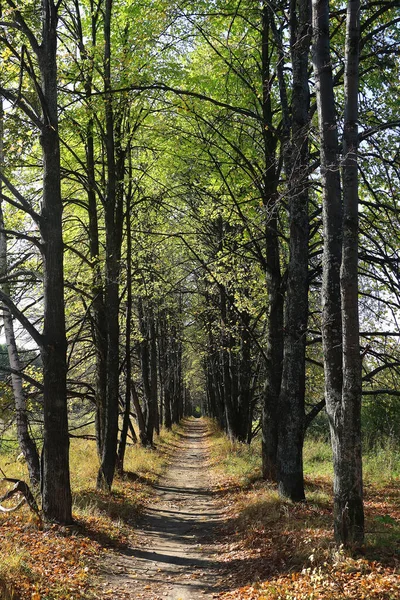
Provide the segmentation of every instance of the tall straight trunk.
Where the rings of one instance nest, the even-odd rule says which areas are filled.
[[[285,306],[284,349],[282,379],[279,401],[279,427],[277,460],[278,464],[278,487],[281,495],[295,501],[305,500],[302,453],[304,432],[305,375],[305,358],[308,311],[308,203],[309,185],[308,181],[309,105],[308,62],[311,39],[310,23],[311,15],[311,7],[310,0],[298,0],[291,5],[291,42],[293,73],[291,139],[286,146],[285,157],[289,202],[289,258]]]
[[[184,412],[184,402],[185,394],[182,375],[182,343],[179,339],[178,343],[177,354],[177,384],[179,411],[179,422],[183,418]]]
[[[101,460],[104,442],[105,421],[107,386],[107,319],[104,301],[104,285],[99,257],[100,252],[99,243],[98,211],[95,188],[94,119],[89,117],[87,128],[87,147],[86,151],[87,171],[87,187],[89,224],[88,228],[90,257],[92,262],[92,280],[91,284],[93,299],[91,309],[96,360],[96,377],[95,381],[96,399],[96,436],[98,455]],[[91,82],[86,87],[89,102],[92,93]]]
[[[343,248],[341,270],[342,325],[343,337],[343,381],[341,426],[339,430],[341,435],[336,462],[334,491],[335,499],[334,513],[336,539],[343,544],[359,544],[363,542],[364,535],[363,486],[362,477],[361,420],[362,375],[359,336],[358,289],[358,125],[359,55],[360,29],[360,0],[348,0],[345,59],[345,79],[344,83],[345,101],[343,144],[344,157],[343,162]]]
[[[157,395],[158,391],[157,378],[157,355],[155,327],[153,311],[151,307],[144,304],[142,298],[138,298],[138,311],[139,323],[142,339],[140,343],[140,351],[141,371],[143,386],[145,429],[145,435],[141,437],[141,443],[146,446],[151,446],[153,443],[153,438],[158,416]]]
[[[249,330],[250,322],[250,316],[246,313],[241,313],[241,322],[239,326],[240,336],[239,340],[240,350],[238,364],[238,388],[237,411],[237,439],[242,442],[246,442],[248,437],[249,422],[251,419],[252,392],[251,387],[252,372],[251,363],[251,339]]]
[[[221,345],[220,356],[223,387],[223,395],[225,415],[226,431],[229,438],[235,440],[235,414],[232,396],[232,384],[230,364],[230,360],[231,338],[229,330],[227,300],[227,293],[224,286],[220,284],[220,302],[221,324]]]
[[[90,117],[87,127],[87,165],[88,187],[87,191],[89,224],[88,228],[90,256],[92,263],[92,280],[91,285],[93,297],[91,311],[96,361],[95,389],[96,393],[96,415],[95,419],[96,427],[96,438],[98,454],[101,461],[104,443],[105,421],[107,386],[107,319],[104,298],[104,285],[99,257],[99,239],[97,205],[95,189],[95,166],[94,143],[94,121]]]
[[[80,54],[85,63],[85,70],[84,85],[86,104],[89,109],[89,116],[86,127],[86,167],[87,181],[86,185],[87,201],[89,249],[91,262],[92,274],[91,284],[92,302],[90,310],[92,331],[95,353],[95,402],[96,406],[95,419],[96,439],[98,455],[100,460],[103,452],[104,440],[106,405],[107,373],[107,316],[104,303],[104,284],[102,275],[101,262],[99,258],[100,251],[96,178],[94,132],[95,119],[92,115],[93,75],[94,64],[93,57],[93,52],[97,44],[97,23],[99,14],[91,0],[90,5],[91,27],[90,50],[87,49],[83,30],[79,0],[75,0],[75,22],[77,42]]]
[[[22,370],[22,365],[20,359],[15,337],[13,319],[11,312],[5,305],[2,316],[10,367],[12,369],[11,378],[16,414],[16,424],[18,441],[26,462],[31,483],[34,488],[40,485],[40,463],[39,456],[36,444],[29,431],[29,426],[26,402],[21,374]],[[8,296],[10,296],[10,287],[6,280],[8,273],[7,248],[7,240],[4,231],[5,227],[3,214],[2,203],[3,184],[0,179],[0,278],[5,282],[1,284],[2,291]],[[3,102],[0,97],[0,171],[4,164],[4,148],[3,144],[4,136],[4,117]]]
[[[175,424],[179,423],[180,416],[181,391],[180,387],[179,344],[176,335],[176,329],[173,325],[171,331],[169,349],[169,371],[171,390],[171,407],[172,423]]]
[[[139,437],[142,444],[145,439],[146,433],[146,425],[145,420],[137,392],[136,387],[132,379],[130,385],[131,395],[131,399],[136,412],[137,421],[139,432]]]
[[[41,142],[43,153],[43,187],[41,219],[39,223],[42,240],[43,256],[44,317],[43,332],[43,344],[41,350],[43,366],[43,395],[44,429],[42,485],[42,506],[45,517],[50,520],[62,523],[72,523],[72,507],[69,470],[69,444],[66,385],[66,351],[67,345],[65,328],[62,223],[62,208],[60,166],[60,152],[58,132],[57,91],[57,8],[52,0],[42,0],[43,21],[42,36],[42,43],[38,50],[38,60],[43,94],[44,126],[41,133]]]
[[[128,432],[130,421],[131,393],[132,364],[131,355],[131,340],[132,318],[132,251],[131,228],[131,215],[129,203],[131,194],[128,194],[128,199],[126,213],[126,286],[127,290],[126,303],[125,345],[125,396],[123,420],[118,449],[118,469],[119,473],[123,473],[123,467],[127,441]]]
[[[170,377],[169,370],[168,348],[169,344],[168,335],[168,328],[166,315],[166,311],[161,311],[158,321],[159,323],[159,338],[158,342],[160,379],[161,385],[163,392],[162,398],[163,404],[163,418],[165,427],[170,430],[172,426],[171,403]]]
[[[162,348],[163,341],[162,340],[162,327],[161,323],[162,315],[162,311],[158,311],[157,316],[157,363],[159,387],[159,396],[158,413],[158,417],[159,427],[162,427],[164,424],[164,407],[165,381],[163,369]]]
[[[66,377],[67,368],[66,355],[67,344],[65,326],[63,261],[62,208],[60,165],[60,149],[58,129],[57,86],[57,39],[58,5],[52,0],[42,0],[41,7],[42,36],[40,43],[16,7],[13,17],[37,58],[38,74],[32,74],[33,86],[38,92],[37,96],[42,112],[41,119],[37,118],[18,97],[16,103],[28,116],[39,129],[43,160],[42,206],[40,215],[35,214],[31,208],[27,209],[39,226],[43,261],[43,291],[44,303],[43,334],[39,333],[19,311],[6,295],[1,292],[2,298],[32,336],[40,348],[43,367],[43,395],[44,435],[41,482],[43,515],[47,520],[67,524],[72,522],[70,478],[69,473],[69,442],[67,408]]]
[[[329,0],[313,0],[314,59],[321,144],[321,169],[323,180],[324,253],[323,258],[323,282],[322,289],[323,317],[322,327],[324,356],[326,407],[330,424],[334,466],[334,525],[336,541],[346,545],[362,543],[364,534],[364,524],[362,482],[360,414],[361,396],[361,371],[358,335],[358,297],[357,274],[358,249],[357,138],[358,51],[359,41],[359,16],[360,6],[357,1],[349,0],[347,14],[345,68],[345,119],[344,148],[345,155],[343,173],[345,190],[343,196],[345,205],[343,210],[339,171],[337,121],[335,110],[329,39]]]
[[[150,306],[149,323],[149,365],[150,369],[149,378],[149,387],[150,397],[148,419],[148,436],[153,442],[153,434],[154,430],[159,435],[159,422],[158,399],[158,378],[157,373],[158,369],[157,358],[157,349],[156,328],[153,308]]]
[[[275,155],[276,151],[276,141],[269,125],[272,120],[272,109],[270,89],[270,30],[271,10],[268,3],[264,1],[262,12],[262,37],[261,41],[262,77],[262,101],[264,152],[264,177],[262,195],[263,204],[266,215],[265,235],[266,241],[266,276],[268,299],[268,327],[265,368],[266,372],[263,394],[262,425],[262,470],[264,478],[276,480],[277,471],[278,416],[277,409],[281,383],[283,350],[283,299],[278,230],[277,201],[276,195],[277,185],[277,179]]]
[[[266,375],[263,392],[262,433],[262,472],[265,479],[276,481],[277,475],[278,420],[278,404],[281,384],[283,352],[283,296],[281,288],[281,279],[279,261],[279,254],[277,246],[276,233],[270,231],[267,235],[273,237],[271,241],[269,268],[275,263],[272,271],[267,274],[268,302],[268,328],[266,354]],[[273,227],[277,227],[277,219],[274,219]]]
[[[103,67],[104,71],[105,111],[105,120],[106,126],[105,139],[107,163],[107,185],[105,203],[106,258],[105,307],[107,318],[107,364],[106,399],[102,456],[97,481],[97,487],[110,491],[115,471],[117,452],[118,425],[119,403],[119,281],[121,242],[121,224],[118,218],[121,202],[118,192],[115,135],[115,123],[113,107],[113,98],[111,86],[111,30],[112,0],[105,0],[104,19],[104,54]]]

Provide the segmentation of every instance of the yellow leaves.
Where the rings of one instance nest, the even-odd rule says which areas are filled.
[[[11,50],[7,47],[6,47],[1,54],[1,58],[5,61],[6,61],[10,58],[12,54]]]
[[[75,599],[83,596],[88,586],[89,578],[89,572],[88,561],[99,555],[99,544],[88,538],[77,535],[71,535],[71,532],[57,526],[45,527],[43,532],[27,520],[27,516],[22,512],[12,519],[0,518],[1,533],[0,576],[15,589],[15,591],[22,600],[41,600],[45,598],[57,598],[57,600],[66,600]]]

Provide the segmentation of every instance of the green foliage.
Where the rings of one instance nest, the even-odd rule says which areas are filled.
[[[202,411],[200,406],[195,406],[193,410],[193,416],[197,418],[200,418],[202,415]]]
[[[362,407],[362,420],[364,443],[365,447],[369,450],[383,448],[389,444],[395,448],[400,449],[400,421],[399,398],[386,395],[380,396],[364,397]]]

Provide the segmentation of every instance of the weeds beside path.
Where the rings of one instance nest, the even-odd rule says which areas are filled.
[[[214,473],[226,511],[222,535],[219,536],[219,553],[226,568],[224,589],[218,594],[219,600],[397,600],[400,596],[400,489],[395,475],[387,480],[366,478],[365,487],[366,540],[364,547],[349,552],[337,547],[333,541],[332,492],[331,466],[328,458],[307,464],[306,493],[308,502],[294,504],[279,497],[275,485],[260,480],[260,452],[256,445],[233,444],[222,433],[214,432],[211,447],[211,461]]]

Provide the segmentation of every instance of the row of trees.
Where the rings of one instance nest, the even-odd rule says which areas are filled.
[[[150,444],[161,423],[169,427],[203,394],[203,408],[218,420],[232,439],[249,442],[261,427],[264,477],[276,480],[281,494],[296,501],[305,499],[301,451],[307,426],[326,403],[335,461],[335,530],[338,541],[357,544],[363,537],[360,412],[362,385],[367,394],[393,393],[398,369],[393,315],[399,300],[397,208],[399,164],[395,141],[398,125],[395,108],[399,11],[395,2],[383,1],[362,6],[350,0],[346,10],[327,1],[265,2],[230,1],[177,3],[149,0],[141,4],[108,0],[42,0],[40,15],[34,3],[6,0],[1,17],[1,167],[1,293],[20,437],[33,481],[41,481],[45,517],[66,523],[72,521],[68,458],[68,398],[94,406],[99,461],[98,487],[110,490],[117,465],[121,469],[128,436],[136,438],[130,417],[135,414],[142,444]],[[43,446],[41,474],[36,449],[29,434],[24,387],[36,388],[43,399]],[[34,381],[20,360],[10,315],[17,319],[41,352],[42,372]],[[364,338],[370,343],[359,342],[359,304]]]

